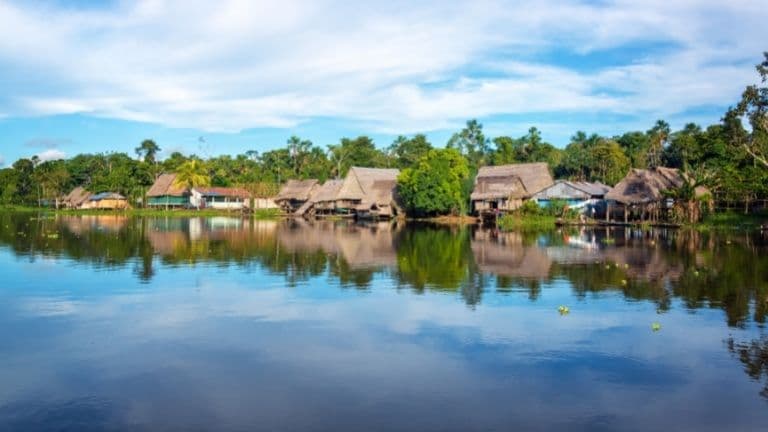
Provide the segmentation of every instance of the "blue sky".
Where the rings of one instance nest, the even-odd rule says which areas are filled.
[[[333,143],[343,136],[371,135],[381,147],[389,144],[397,134],[425,133],[439,146],[469,118],[483,121],[488,135],[522,136],[530,126],[537,126],[551,143],[563,147],[576,130],[612,135],[629,130],[646,130],[660,117],[678,128],[688,122],[715,123],[746,85],[758,80],[754,67],[768,47],[768,9],[758,1],[663,0],[569,1],[402,1],[284,0],[279,2],[246,0],[26,1],[0,0],[0,165],[37,154],[46,159],[72,156],[81,152],[123,151],[131,153],[143,138],[156,139],[166,155],[175,150],[207,156],[281,147],[293,133],[321,145]]]

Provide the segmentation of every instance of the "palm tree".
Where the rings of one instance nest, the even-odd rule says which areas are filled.
[[[192,159],[194,160],[189,160],[180,165],[176,171],[176,177],[173,185],[188,188],[210,186],[211,180],[204,165],[201,161]]]

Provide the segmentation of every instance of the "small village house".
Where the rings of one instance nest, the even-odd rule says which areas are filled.
[[[103,192],[91,196],[85,205],[80,208],[107,210],[121,210],[128,209],[131,207],[125,196],[112,192]]]
[[[475,185],[470,197],[474,213],[481,215],[496,214],[515,210],[521,206],[524,200],[531,198],[534,194],[554,184],[547,163],[527,163],[519,164],[481,167],[475,180]]]
[[[311,207],[307,210],[306,214],[313,216],[325,216],[335,214],[336,208],[336,199],[343,183],[343,180],[327,180],[324,184],[316,189],[310,198]]]
[[[648,169],[631,169],[627,176],[606,194],[607,205],[606,220],[611,220],[616,210],[621,210],[620,215],[626,223],[631,220],[656,221],[665,218],[674,205],[674,200],[669,194],[685,185],[685,179],[679,169],[660,167],[655,167]],[[710,193],[705,187],[697,187],[694,192],[696,197],[703,197]]]
[[[199,209],[209,208],[213,209],[232,210],[242,210],[248,207],[251,194],[246,190],[242,188],[216,187],[196,187],[191,190],[190,204]]]
[[[604,199],[605,195],[611,188],[608,186],[599,182],[586,182],[562,180],[558,180],[551,185],[532,195],[531,199],[535,200],[541,207],[548,207],[553,200],[563,201],[567,204],[569,208],[578,210],[583,214],[592,217],[605,211]]]
[[[176,174],[162,174],[157,178],[155,182],[146,194],[147,200],[146,204],[148,207],[163,208],[177,208],[189,206],[191,193],[186,187],[176,185]]]
[[[394,169],[351,167],[337,194],[336,207],[340,212],[354,215],[359,218],[390,218],[403,213],[397,201],[397,178],[400,170]]]
[[[91,193],[86,190],[82,187],[77,187],[68,194],[63,198],[62,203],[63,206],[68,209],[78,209],[83,208],[83,206],[87,204],[92,195]]]
[[[298,210],[302,213],[306,211],[311,204],[309,200],[318,187],[318,180],[314,179],[306,180],[289,180],[283,186],[275,199],[275,201],[283,211],[290,214],[295,214]]]

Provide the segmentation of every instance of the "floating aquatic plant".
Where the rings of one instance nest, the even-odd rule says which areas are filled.
[[[562,305],[561,304],[558,308],[558,312],[562,315],[566,315],[569,314],[570,310],[569,307]]]
[[[656,332],[661,330],[661,324],[657,322],[655,322],[651,324],[652,331]]]

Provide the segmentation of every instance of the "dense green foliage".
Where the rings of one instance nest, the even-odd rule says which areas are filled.
[[[556,178],[601,182],[612,185],[619,181],[631,167],[644,168],[662,165],[683,170],[691,180],[691,186],[708,186],[717,201],[740,203],[746,211],[755,200],[768,198],[768,52],[757,67],[762,83],[747,87],[735,105],[725,113],[721,122],[705,127],[689,124],[674,132],[666,122],[659,120],[647,131],[632,131],[611,137],[577,131],[563,150],[544,141],[539,130],[533,126],[521,137],[500,136],[492,138],[487,137],[480,122],[471,120],[445,143],[448,150],[436,150],[424,135],[400,136],[389,146],[379,149],[370,137],[345,138],[324,148],[294,135],[282,147],[262,153],[252,150],[234,156],[226,155],[206,158],[174,152],[159,160],[160,146],[152,140],[144,140],[135,149],[137,159],[121,153],[82,154],[66,160],[42,161],[35,157],[17,160],[11,167],[0,169],[0,205],[35,205],[53,202],[76,186],[83,186],[92,192],[115,191],[137,202],[160,173],[179,172],[185,185],[242,186],[263,197],[274,195],[282,183],[291,178],[324,180],[344,177],[351,166],[398,168],[402,170],[402,194],[411,213],[422,215],[457,213],[466,210],[475,175],[481,166],[513,163],[546,162]]]
[[[468,200],[463,185],[469,178],[469,170],[467,161],[457,150],[450,148],[439,150],[430,150],[420,158],[414,166],[403,170],[398,180],[399,184],[399,193],[408,212],[413,215],[420,216],[429,216],[439,214],[461,214],[465,212]]]

